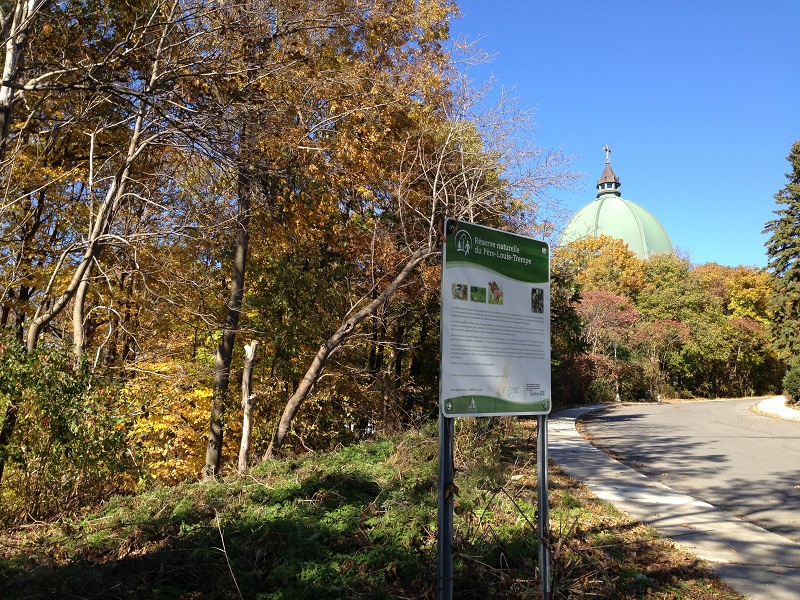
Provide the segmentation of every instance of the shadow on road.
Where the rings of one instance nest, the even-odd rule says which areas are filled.
[[[588,413],[580,420],[581,431],[593,445],[627,465],[652,478],[659,480],[670,474],[650,466],[667,456],[674,471],[678,471],[682,474],[700,477],[717,471],[718,465],[726,463],[730,460],[725,454],[704,453],[699,461],[697,451],[703,448],[703,444],[688,436],[683,435],[679,427],[664,424],[652,425],[641,415],[622,414],[610,409]]]
[[[578,429],[593,445],[621,462],[654,480],[768,530],[796,541],[800,541],[800,469],[796,468],[799,437],[783,431],[775,424],[749,429],[741,414],[733,421],[720,423],[710,414],[696,420],[691,431],[677,419],[677,412],[667,405],[656,415],[644,413],[653,407],[641,408],[642,414],[634,413],[638,407],[623,406],[587,413],[582,419]]]

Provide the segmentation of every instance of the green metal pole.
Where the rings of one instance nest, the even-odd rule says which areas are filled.
[[[538,492],[537,496],[538,520],[538,536],[539,540],[538,551],[538,563],[541,582],[541,593],[544,600],[550,597],[551,587],[549,537],[549,501],[548,478],[548,437],[547,433],[548,415],[537,415],[537,466]]]
[[[446,417],[440,411],[439,422],[439,459],[438,482],[438,517],[437,540],[437,564],[438,568],[437,583],[439,600],[453,600],[453,559],[452,554],[454,497],[453,490],[454,467],[453,458],[453,443],[454,419]]]

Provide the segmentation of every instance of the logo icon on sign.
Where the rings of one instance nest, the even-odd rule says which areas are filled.
[[[464,230],[460,230],[456,235],[455,240],[456,251],[464,254],[464,256],[469,256],[472,248],[472,237],[468,232]]]

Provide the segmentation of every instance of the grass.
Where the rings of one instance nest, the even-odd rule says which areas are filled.
[[[55,523],[29,525],[0,535],[0,598],[260,599],[264,600],[436,598],[437,439],[434,427],[343,448],[329,454],[311,454],[264,463],[246,477],[159,489],[133,497],[119,497],[76,518]],[[457,420],[455,449],[458,492],[455,505],[454,597],[465,599],[538,598],[537,563],[535,437],[533,421]],[[741,599],[694,557],[592,496],[584,486],[552,467],[550,476],[554,598]]]

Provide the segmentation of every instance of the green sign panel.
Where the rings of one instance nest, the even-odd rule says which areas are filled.
[[[550,261],[549,245],[541,241],[469,223],[448,219],[445,224],[445,241],[443,245],[441,338],[442,345],[440,403],[442,414],[447,417],[549,414],[551,405],[550,352]]]

